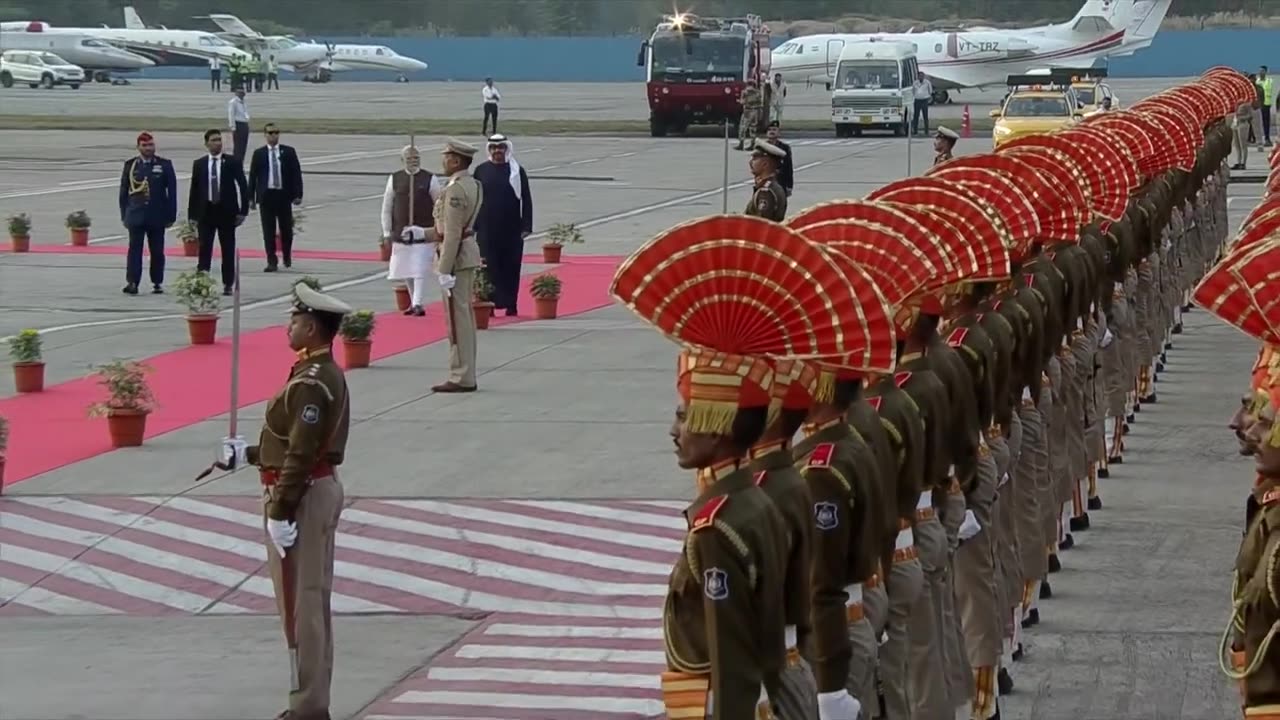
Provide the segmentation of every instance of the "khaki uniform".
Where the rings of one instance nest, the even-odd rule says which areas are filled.
[[[876,468],[873,452],[843,420],[835,420],[822,427],[805,427],[806,438],[796,445],[795,454],[812,501],[813,547],[810,578],[813,626],[812,655],[818,693],[830,693],[845,689],[868,709],[875,705],[875,671],[879,644],[864,610],[863,587],[873,574],[878,560],[875,550],[879,526],[874,517],[877,505],[871,500]]]
[[[684,512],[689,528],[682,552],[672,572],[662,618],[668,671],[662,675],[663,698],[670,718],[706,718],[710,720],[738,720],[754,718],[769,704],[764,687],[766,678],[778,674],[785,659],[778,654],[785,624],[783,590],[785,582],[781,551],[787,537],[784,521],[747,467],[706,470],[705,490]]]
[[[1260,478],[1250,502],[1248,526],[1237,557],[1232,596],[1236,610],[1232,619],[1234,630],[1243,641],[1243,689],[1246,718],[1280,719],[1280,645],[1275,636],[1280,634],[1280,483],[1271,478]]]
[[[787,199],[785,191],[774,175],[756,181],[751,197],[744,211],[746,215],[759,217],[776,222],[781,222],[785,219],[787,208]]]
[[[739,122],[739,149],[754,147],[755,140],[758,130],[760,115],[763,108],[763,98],[761,90],[748,84],[742,91],[739,98],[739,102],[742,108],[742,115]]]
[[[436,272],[442,275],[453,275],[456,281],[452,290],[443,291],[450,337],[450,382],[469,388],[476,387],[476,326],[471,304],[473,296],[476,269],[482,264],[478,245],[474,237],[473,226],[483,201],[483,190],[479,183],[465,171],[459,171],[450,177],[436,202],[433,215],[436,220],[436,233],[439,240],[436,256]]]
[[[893,567],[895,546],[899,530],[897,506],[897,464],[887,424],[865,398],[859,398],[849,408],[847,418],[855,433],[867,443],[875,459],[877,471],[874,475],[879,485],[873,494],[879,497],[870,519],[879,526],[876,571],[863,588],[864,606],[876,638],[882,638],[889,620],[889,600],[884,583],[884,569]]]
[[[779,677],[766,678],[766,686],[772,704],[781,718],[812,719],[817,717],[817,692],[810,668],[798,651],[799,643],[810,638],[812,628],[810,618],[810,562],[813,539],[812,502],[806,482],[794,466],[793,453],[783,442],[759,445],[750,452],[754,481],[766,494],[782,516],[786,529],[785,541],[782,547],[784,584],[783,595],[785,623],[784,646],[787,662]]]
[[[301,354],[284,388],[268,402],[258,444],[247,448],[246,459],[259,468],[263,487],[264,519],[293,521],[297,527],[297,538],[282,560],[269,536],[266,540],[268,563],[286,638],[296,641],[296,669],[289,697],[289,709],[301,716],[328,712],[334,656],[330,606],[338,519],[343,505],[344,492],[335,470],[343,461],[350,420],[348,393],[343,372],[328,350]]]

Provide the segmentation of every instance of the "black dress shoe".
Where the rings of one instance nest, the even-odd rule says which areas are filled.
[[[464,386],[450,381],[432,387],[432,391],[438,393],[464,393],[475,392],[478,386]]]
[[[1099,478],[1105,479],[1110,477],[1109,470],[1108,468],[1099,468],[1097,472]]]
[[[1126,434],[1131,432],[1131,427],[1128,423],[1134,421],[1134,419],[1131,414],[1129,421],[1126,422],[1123,427],[1123,432]]]
[[[410,309],[410,314],[417,317],[421,317],[425,316],[425,310],[420,306],[416,306]]]
[[[1155,404],[1157,401],[1157,397],[1154,392],[1141,400],[1145,403]]]
[[[1102,502],[1099,496],[1096,496],[1088,498],[1087,507],[1090,510],[1101,510],[1103,506]]]
[[[1011,675],[1006,668],[1001,668],[998,673],[997,678],[998,693],[1003,696],[1011,693],[1014,687],[1014,683]],[[998,708],[997,715],[998,717]]]
[[[292,267],[292,263],[291,258],[286,258],[283,260],[283,264],[286,269],[290,269]]]
[[[1056,553],[1049,556],[1048,563],[1048,573],[1056,573],[1061,571],[1062,567],[1060,560]],[[1065,549],[1060,546],[1059,549]]]
[[[510,317],[514,317],[518,315],[517,309],[513,308],[508,308],[505,312],[505,316]]]
[[[277,265],[273,264],[269,264],[264,268],[264,272],[269,273],[273,273],[278,271]]]
[[[1012,652],[1011,656],[1014,661],[1022,661],[1025,656],[1024,647],[1020,642],[1017,648]],[[1023,627],[1027,627],[1024,623]]]
[[[1069,524],[1070,528],[1072,532],[1082,532],[1089,529],[1089,519],[1087,514],[1081,516],[1071,518]]]
[[[151,292],[155,295],[163,294],[164,290],[160,284],[154,284]]]
[[[1074,540],[1073,536],[1069,533],[1067,533],[1063,541],[1059,545],[1059,550],[1063,551],[1072,549],[1074,546]]]
[[[224,288],[222,295],[230,298],[233,294],[233,288],[229,286]]]
[[[123,294],[133,295],[137,295],[139,291],[137,285],[132,283],[128,283],[122,290]]]
[[[1172,330],[1172,334],[1182,334],[1183,330],[1183,326],[1181,322],[1177,322],[1174,326]]]
[[[1022,628],[1026,629],[1039,624],[1040,618],[1038,608],[1032,608],[1029,612],[1026,618],[1021,621]]]

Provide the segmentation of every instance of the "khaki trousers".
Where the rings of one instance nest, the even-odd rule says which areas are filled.
[[[798,653],[789,654],[787,665],[779,677],[780,684],[776,695],[770,695],[769,699],[778,720],[818,720],[817,693],[816,684],[809,665]]]
[[[1021,575],[1025,581],[1041,580],[1047,574],[1048,566],[1043,528],[1039,477],[1048,473],[1048,444],[1041,412],[1029,401],[1025,401],[1019,413],[1022,434],[1020,454],[1011,481],[1006,487],[1012,488],[1013,510],[1015,518],[1016,543],[1020,557]]]
[[[889,572],[889,583],[887,589],[889,601],[889,619],[886,628],[887,640],[880,648],[879,657],[880,678],[885,698],[886,716],[891,720],[903,720],[911,717],[911,704],[909,662],[911,651],[910,624],[919,605],[928,605],[924,592],[924,574],[920,561],[915,558],[900,562],[895,562]]]
[[[941,625],[942,604],[948,560],[946,531],[936,518],[918,521],[914,533],[920,562],[924,575],[924,588],[911,616],[909,626],[911,646],[909,673],[913,720],[931,720],[948,717],[954,707],[948,702],[948,669],[944,662],[943,646],[944,634]]]
[[[442,292],[446,309],[452,309],[446,312],[447,326],[450,333],[450,352],[449,356],[450,370],[449,381],[465,387],[473,387],[477,385],[476,376],[477,333],[474,313],[471,306],[476,268],[456,270],[456,283],[452,290],[452,300],[449,291]]]
[[[1005,611],[999,597],[994,541],[997,532],[987,512],[974,512],[982,526],[981,532],[961,544],[954,558],[957,614],[963,635],[963,646],[966,653],[967,667],[978,668],[998,665],[1001,653]],[[978,468],[978,487],[989,486],[995,490],[997,465],[993,455],[979,457]]]
[[[286,597],[293,595],[293,630],[296,640],[296,674],[288,697],[290,710],[303,715],[327,712],[330,704],[330,691],[334,662],[331,604],[337,525],[344,501],[344,490],[337,477],[329,476],[314,480],[303,496],[295,515],[298,534],[294,545],[286,550],[286,559],[282,561],[269,536],[265,539],[269,567],[282,623],[287,619]],[[285,586],[284,563],[290,565],[291,589]]]
[[[871,622],[865,618],[849,623],[847,628],[852,652],[850,673],[846,681],[846,690],[863,705],[863,716],[871,716],[878,705],[878,697],[875,683],[879,646]]]
[[[961,625],[956,606],[956,575],[954,562],[959,543],[958,532],[966,511],[966,501],[959,485],[953,481],[953,485],[946,498],[941,522],[948,536],[948,556],[944,568],[941,600],[938,614],[948,698],[951,707],[958,707],[972,698],[972,672],[965,652]]]

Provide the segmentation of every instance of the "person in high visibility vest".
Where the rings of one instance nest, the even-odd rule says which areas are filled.
[[[1261,90],[1261,121],[1263,136],[1262,140],[1265,147],[1270,147],[1272,144],[1270,134],[1272,105],[1278,104],[1273,79],[1269,75],[1267,65],[1262,65],[1256,79],[1256,84]]]

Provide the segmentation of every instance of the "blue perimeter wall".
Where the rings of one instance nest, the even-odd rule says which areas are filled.
[[[631,82],[644,80],[644,69],[635,65],[642,37],[626,37],[514,38],[510,37],[382,38],[323,38],[328,41],[387,45],[402,54],[428,62],[428,70],[409,75],[411,80],[440,81],[479,81],[490,75],[500,82]],[[1223,65],[1254,71],[1262,63],[1280,69],[1280,30],[1243,30],[1161,31],[1148,49],[1110,61],[1110,74],[1114,77],[1180,77],[1197,75],[1210,66]],[[194,68],[160,68],[144,71],[144,77],[171,78],[208,77],[205,71]],[[341,80],[391,80],[396,76],[393,72],[360,72],[341,73]]]

